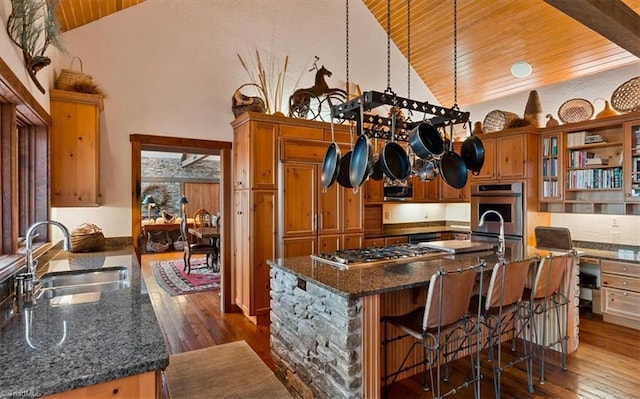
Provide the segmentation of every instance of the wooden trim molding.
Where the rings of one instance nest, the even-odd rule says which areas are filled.
[[[22,83],[0,56],[0,101],[11,103],[16,105],[17,113],[20,117],[26,120],[31,124],[39,126],[51,126],[51,118],[49,114],[40,104],[26,87]]]

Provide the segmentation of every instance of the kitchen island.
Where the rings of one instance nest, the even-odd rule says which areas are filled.
[[[276,373],[285,384],[303,397],[330,398],[379,397],[381,390],[381,336],[380,319],[382,315],[406,312],[424,304],[425,290],[431,277],[438,269],[454,270],[485,262],[492,265],[497,259],[493,253],[485,251],[458,255],[449,255],[421,260],[403,260],[372,265],[355,266],[344,269],[307,257],[281,258],[270,261],[271,270],[271,347]]]
[[[57,397],[83,397],[102,396],[125,397],[156,397],[159,393],[160,371],[168,366],[169,356],[133,250],[130,245],[88,254],[73,254],[53,249],[46,254],[49,259],[41,259],[37,274],[70,270],[82,270],[125,266],[128,274],[128,285],[119,289],[87,294],[55,297],[51,299],[40,298],[33,309],[16,314],[2,329],[0,335],[0,359],[2,363],[0,397],[40,397],[50,395]]]

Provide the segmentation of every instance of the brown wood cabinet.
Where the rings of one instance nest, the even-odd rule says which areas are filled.
[[[480,137],[485,149],[485,161],[480,173],[476,176],[472,176],[471,180],[480,182],[485,181],[520,180],[535,177],[536,170],[534,166],[537,165],[538,141],[535,128],[527,127],[484,134]]]
[[[233,154],[234,208],[232,232],[234,238],[232,243],[233,263],[232,277],[235,303],[247,317],[258,324],[267,324],[270,310],[269,281],[270,268],[266,261],[277,257],[277,198],[278,194],[277,157],[277,146],[278,124],[263,120],[253,120],[244,115],[235,120],[232,124],[234,128],[234,141]]]
[[[43,398],[52,399],[75,399],[98,398],[135,398],[154,399],[162,396],[161,381],[160,371],[152,371],[146,373],[122,378],[82,388],[79,388],[68,391],[46,396]]]
[[[626,262],[606,260],[602,260],[601,265],[602,297],[601,295],[603,317],[604,321],[622,325],[640,330],[640,265],[632,263]]]
[[[103,108],[102,96],[51,89],[50,94],[51,103],[50,108],[52,122],[50,139],[51,147],[51,207],[70,207],[99,206],[102,201],[102,195],[100,191],[100,136],[99,131],[100,113]]]
[[[232,277],[235,303],[251,320],[260,325],[267,325],[269,321],[270,297],[268,260],[279,257],[304,256],[321,251],[334,251],[338,249],[360,247],[363,239],[363,189],[354,194],[352,189],[344,189],[336,183],[324,193],[320,185],[321,165],[331,138],[330,124],[248,112],[231,122],[234,129],[233,161],[234,191],[233,240],[232,244],[233,262]],[[345,154],[350,148],[348,130],[345,126],[335,126],[335,136]]]

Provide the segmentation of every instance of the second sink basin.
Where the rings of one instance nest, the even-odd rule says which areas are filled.
[[[95,292],[100,292],[116,290],[126,288],[130,285],[128,269],[126,266],[118,266],[99,269],[49,273],[44,275],[40,280],[41,293],[40,296],[47,299],[65,295],[71,295]]]

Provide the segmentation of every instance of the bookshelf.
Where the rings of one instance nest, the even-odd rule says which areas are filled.
[[[539,193],[538,210],[543,212],[640,215],[640,112],[542,129],[540,131],[540,153],[541,167],[539,171]]]

